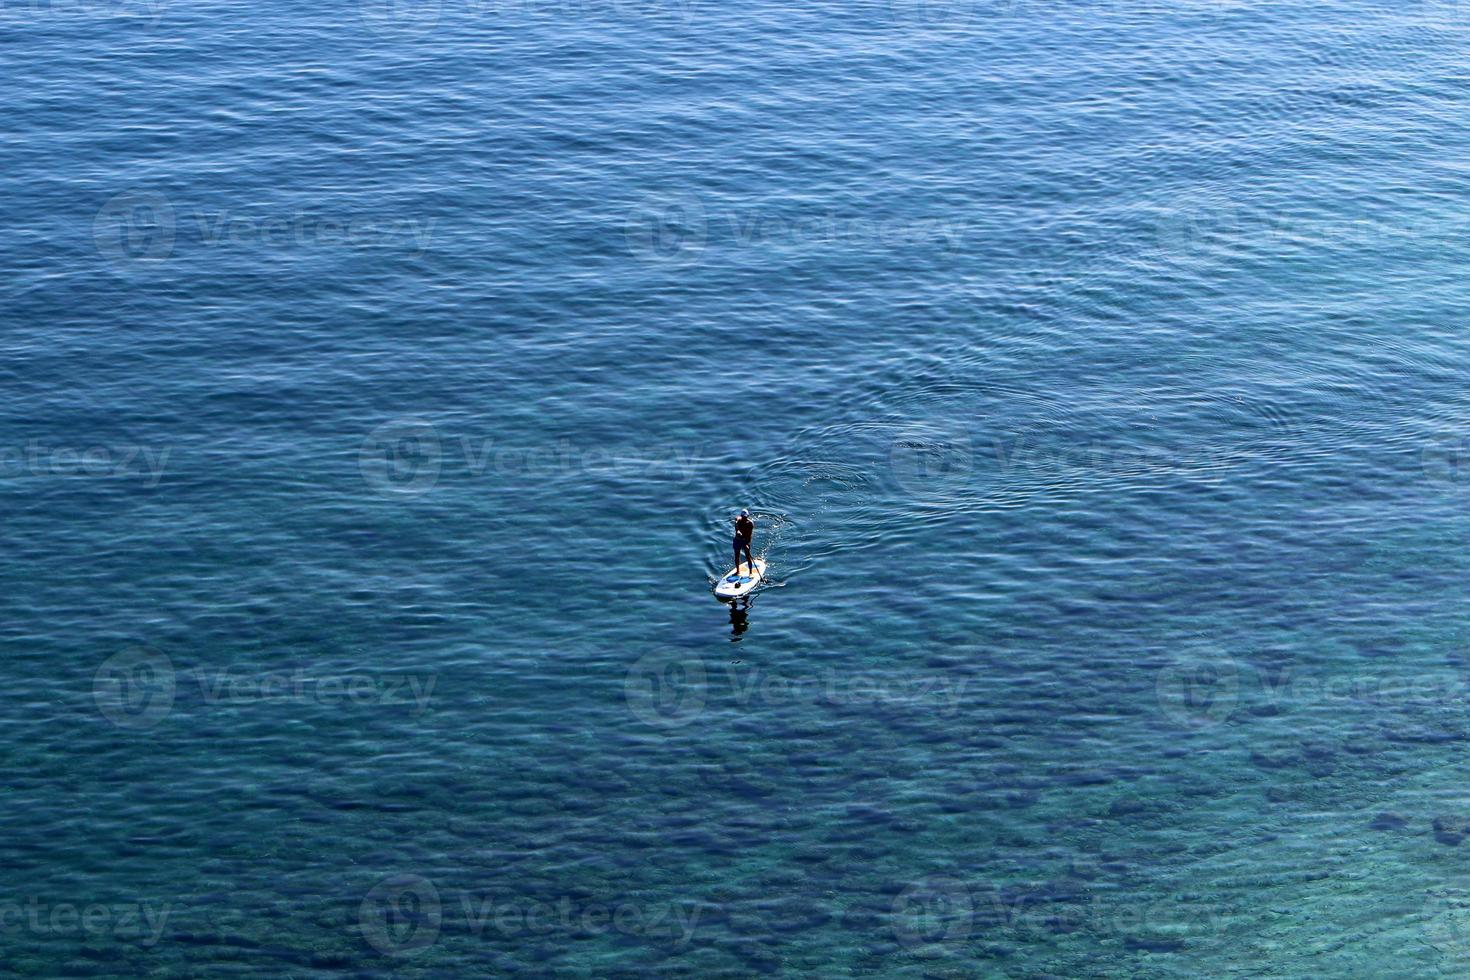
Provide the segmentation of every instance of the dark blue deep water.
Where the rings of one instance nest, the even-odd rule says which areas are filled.
[[[261,0],[5,0],[0,10],[6,136],[0,147],[0,779],[0,973],[30,976],[882,976],[927,977],[1464,976],[1470,969],[1470,428],[1470,7],[1452,0],[735,0]],[[737,508],[753,510],[770,582],[737,609],[712,598]]]

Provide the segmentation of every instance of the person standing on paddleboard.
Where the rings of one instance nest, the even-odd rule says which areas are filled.
[[[735,559],[735,572],[739,574],[741,561],[741,554],[744,553],[753,573],[754,567],[751,549],[754,527],[753,523],[750,518],[748,510],[742,509],[739,516],[735,521],[735,527],[733,543]]]

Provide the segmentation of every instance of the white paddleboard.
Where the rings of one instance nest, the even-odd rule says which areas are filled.
[[[742,561],[737,572],[733,567],[715,584],[714,593],[721,598],[737,598],[747,595],[761,582],[766,568],[766,562],[762,559],[755,559],[753,574],[749,563]]]

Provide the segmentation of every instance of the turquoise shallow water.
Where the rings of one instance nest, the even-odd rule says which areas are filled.
[[[0,435],[4,811],[0,815],[0,965],[13,975],[1457,976],[1470,965],[1466,613],[1466,173],[1470,19],[1457,3],[1044,0],[716,5],[696,2],[84,3],[0,7],[11,125],[0,155],[5,373]],[[708,594],[728,560],[728,518],[742,504],[755,511],[771,582],[736,610]]]

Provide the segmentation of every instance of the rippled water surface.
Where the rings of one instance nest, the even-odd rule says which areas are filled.
[[[0,967],[7,975],[312,976],[1464,976],[1470,968],[1466,471],[1470,14],[1449,0],[972,0],[717,4],[693,0],[414,0],[408,3],[44,0],[0,6],[9,124],[0,157],[4,380],[0,436],[4,810],[0,812]],[[709,595],[729,561],[728,520],[741,505],[754,511],[770,581],[739,608]]]

